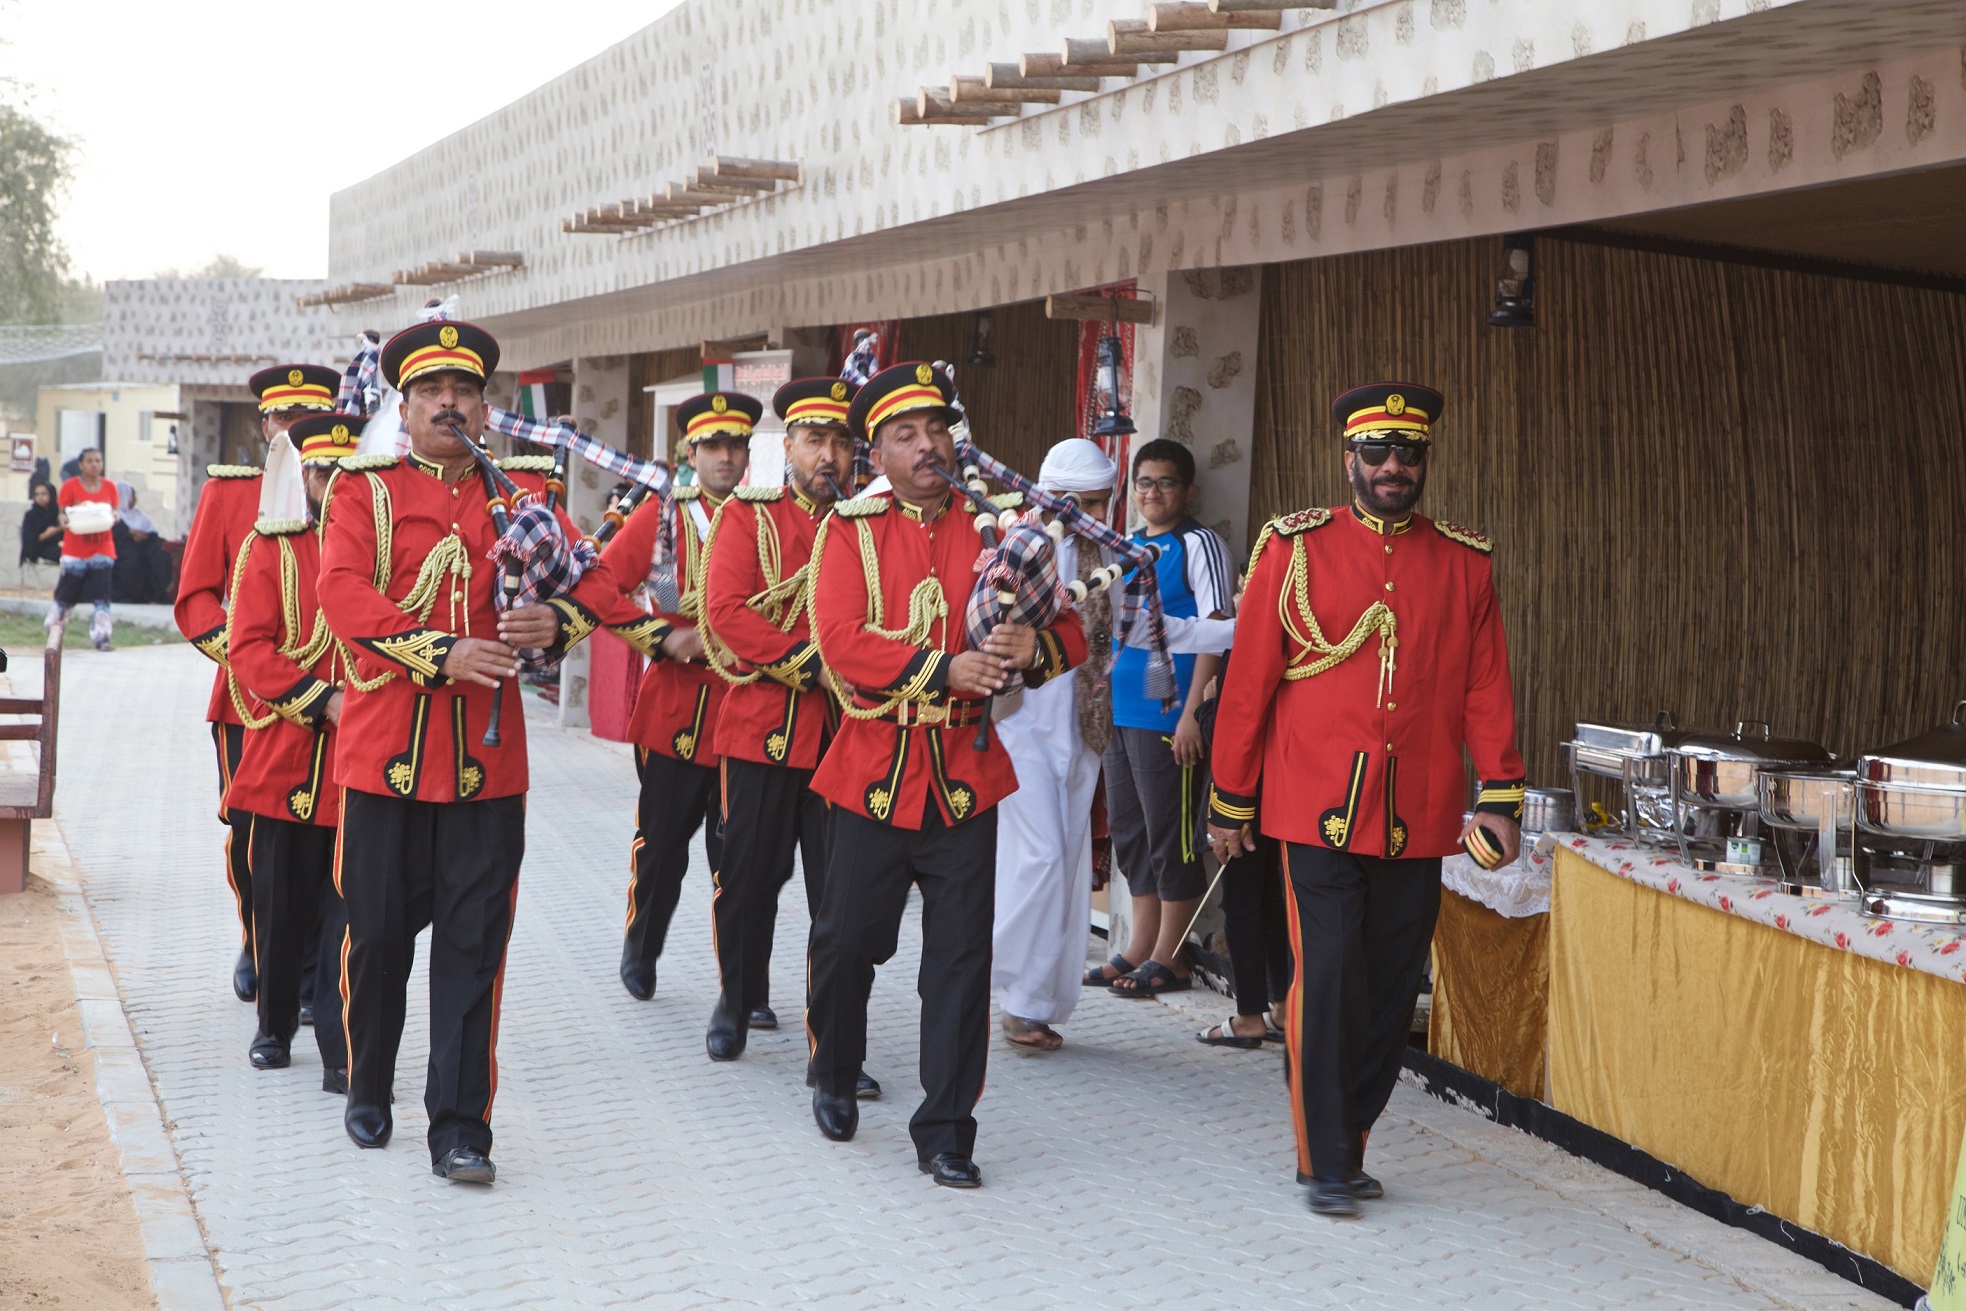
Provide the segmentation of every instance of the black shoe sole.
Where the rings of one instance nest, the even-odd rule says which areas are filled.
[[[291,1062],[290,1053],[282,1053],[275,1057],[271,1055],[263,1055],[259,1053],[249,1053],[249,1059],[254,1069],[265,1070],[282,1069],[290,1067]]]
[[[926,1162],[918,1162],[918,1167],[921,1173],[932,1176],[935,1185],[947,1188],[964,1190],[980,1188],[982,1184],[980,1177],[973,1180],[959,1180],[937,1174],[933,1166]]]
[[[433,1174],[452,1182],[485,1185],[494,1184],[496,1177],[496,1169],[492,1162],[487,1161],[481,1166],[461,1167],[447,1171],[441,1163],[433,1163]]]

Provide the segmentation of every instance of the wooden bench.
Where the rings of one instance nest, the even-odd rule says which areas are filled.
[[[34,716],[39,722],[0,723],[0,742],[27,741],[38,743],[38,767],[32,774],[15,770],[0,770],[0,895],[23,891],[28,867],[32,819],[51,817],[54,798],[62,633],[56,629],[44,650],[44,686],[41,698],[0,698],[0,716]]]

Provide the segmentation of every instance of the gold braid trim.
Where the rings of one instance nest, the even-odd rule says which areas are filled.
[[[908,627],[898,630],[886,629],[877,553],[870,526],[863,520],[853,519],[868,600],[864,629],[879,636],[916,646],[924,645],[935,622],[946,620],[949,614],[947,599],[938,581],[931,575],[917,584],[910,594]],[[915,679],[877,707],[865,708],[852,704],[853,688],[840,678],[821,649],[820,655],[832,690],[845,716],[858,719],[876,719],[888,715],[905,702],[918,697],[941,660],[931,658]],[[810,564],[805,604],[809,609],[819,573],[818,562],[836,516],[829,516],[820,523]],[[815,618],[812,641],[818,647],[818,625]]]
[[[427,625],[446,578],[454,575],[467,583],[473,572],[468,550],[454,533],[438,543],[425,558],[410,593],[396,603],[399,609],[417,616],[420,622]],[[377,546],[372,584],[378,593],[386,595],[393,556],[393,528],[392,505],[388,490],[376,472],[361,470],[370,487]],[[377,691],[396,676],[395,670],[386,670],[372,680],[363,680],[356,672],[354,652],[336,638],[350,685],[363,693]]]
[[[1284,678],[1297,681],[1320,674],[1355,654],[1375,631],[1379,635],[1381,672],[1378,705],[1391,689],[1397,643],[1397,617],[1384,601],[1376,601],[1364,612],[1344,640],[1334,646],[1326,638],[1310,608],[1307,551],[1301,535],[1291,538],[1292,557],[1288,578],[1279,596],[1278,613],[1285,632],[1298,648],[1287,660]],[[1318,658],[1308,659],[1314,651]]]
[[[226,668],[226,678],[229,698],[247,730],[261,730],[272,724],[279,716],[272,711],[262,717],[255,718],[228,660]],[[250,531],[242,543],[234,564],[228,595],[235,603],[252,544],[259,534]]]

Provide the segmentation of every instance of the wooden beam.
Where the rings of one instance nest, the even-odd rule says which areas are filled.
[[[691,182],[695,189],[714,192],[727,192],[735,195],[748,196],[770,193],[777,189],[777,180],[718,175],[714,164],[698,167]]]
[[[472,266],[491,267],[522,267],[526,261],[522,251],[487,251],[481,250],[460,254],[455,262]]]
[[[992,107],[976,104],[956,105],[950,98],[948,92],[939,88],[922,87],[918,90],[915,106],[917,118],[924,123],[972,122],[979,117],[986,123],[997,117],[1015,116],[1018,109],[1014,106],[999,105]]]
[[[1022,103],[1059,104],[1063,93],[1055,89],[1019,88],[994,88],[987,86],[983,77],[959,75],[951,79],[949,94],[950,101],[956,105],[981,104],[1017,105]]]
[[[1217,12],[1204,3],[1188,2],[1156,3],[1152,6],[1147,22],[1150,32],[1162,32],[1221,28],[1226,29],[1279,30],[1282,22],[1282,11]]]
[[[1146,20],[1114,20],[1108,23],[1108,48],[1110,55],[1146,58],[1160,54],[1192,50],[1209,51],[1224,51],[1227,47],[1227,29],[1223,27],[1165,32],[1150,32]]]
[[[986,126],[996,121],[978,106],[968,105],[957,107],[960,112],[945,113],[939,110],[928,116],[922,114],[918,97],[901,97],[896,100],[894,112],[896,123],[900,125],[953,125]]]
[[[1208,8],[1215,13],[1245,13],[1276,12],[1295,9],[1336,9],[1338,0],[1208,0]]]
[[[991,62],[983,78],[985,86],[991,89],[1042,89],[1083,92],[1098,92],[1102,86],[1102,79],[1096,76],[1046,76],[1026,77],[1021,73],[1019,64],[1006,62]]]
[[[714,174],[721,179],[742,178],[762,179],[797,183],[802,180],[801,164],[797,161],[772,160],[719,156],[714,161]]]
[[[700,207],[716,207],[730,204],[736,198],[732,195],[700,191],[687,184],[670,183],[658,196],[651,198],[651,205],[692,205]]]
[[[700,356],[705,364],[730,362],[735,354],[766,349],[769,343],[768,334],[759,333],[744,337],[722,340],[706,340],[701,343]]]
[[[1174,51],[1142,52],[1128,51],[1123,59],[1115,56],[1106,38],[1065,38],[1061,45],[1060,61],[1066,73],[1076,73],[1103,65],[1144,64],[1171,64],[1179,62],[1179,53]],[[1100,68],[1101,75],[1112,75]]]
[[[1045,314],[1049,319],[1114,321],[1116,305],[1118,322],[1152,324],[1155,309],[1151,301],[1084,294],[1049,295],[1045,302]]]
[[[1138,63],[1130,60],[1120,61],[1103,54],[1099,59],[1086,58],[1067,65],[1065,58],[1059,53],[1026,53],[1020,57],[1018,68],[1021,75],[1028,78],[1078,77],[1131,78],[1138,76]]]

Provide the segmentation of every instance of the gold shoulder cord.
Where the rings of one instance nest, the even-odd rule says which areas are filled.
[[[868,599],[864,631],[919,647],[927,640],[934,623],[948,619],[948,602],[938,580],[932,574],[917,584],[910,594],[908,627],[897,631],[885,628],[884,602],[881,591],[878,557],[870,527],[864,520],[854,519],[859,552]],[[853,705],[853,689],[840,678],[822,648],[820,656],[835,697],[845,715],[858,719],[877,719],[889,714],[909,698],[899,694],[870,709]],[[818,562],[837,515],[829,515],[821,523],[815,541],[804,605],[810,607],[819,574]],[[812,640],[818,645],[818,626],[815,615]]]
[[[788,635],[809,603],[808,580],[812,569],[810,560],[787,578],[779,579],[783,561],[775,522],[760,503],[752,503],[756,524],[756,541],[761,575],[767,585],[763,591],[748,598],[745,604]],[[708,619],[707,609],[699,604],[698,631],[713,671],[733,685],[748,685],[762,677],[761,669],[745,674],[735,671],[739,658],[715,632]],[[698,596],[704,595],[708,563],[730,499],[716,513],[702,547],[702,565],[698,572]]]
[[[234,708],[247,729],[258,730],[267,727],[278,718],[277,713],[270,711],[262,718],[254,718],[231,666],[228,653],[226,676],[229,695]],[[259,534],[255,531],[248,533],[241,545],[235,560],[228,594],[235,606],[239,587],[253,542],[259,538]],[[285,580],[283,567],[283,594]]]
[[[1381,674],[1376,704],[1383,704],[1385,696],[1391,691],[1397,643],[1397,617],[1384,601],[1375,601],[1361,616],[1343,641],[1335,645],[1327,641],[1310,607],[1307,553],[1303,535],[1292,538],[1292,556],[1288,579],[1279,596],[1278,613],[1285,632],[1298,649],[1286,659],[1285,679],[1300,680],[1320,674],[1355,654],[1375,631],[1379,635]],[[1258,551],[1269,536],[1267,527],[1258,544]]]
[[[453,531],[429,552],[409,593],[395,604],[404,612],[413,614],[426,625],[447,579],[454,576],[467,585],[473,571],[469,553],[461,539]],[[377,546],[372,584],[379,594],[386,594],[393,555],[393,509],[388,490],[376,472],[362,471],[370,487]],[[349,684],[363,693],[376,691],[396,677],[395,670],[386,670],[371,680],[363,680],[355,671],[354,653],[337,638]],[[468,609],[465,613],[465,636],[469,635]],[[457,619],[454,606],[451,620]]]

